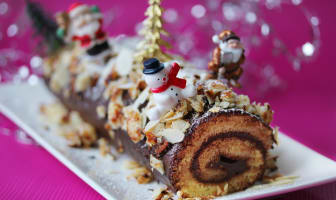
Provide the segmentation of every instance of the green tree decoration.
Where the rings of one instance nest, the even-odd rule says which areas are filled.
[[[63,46],[64,44],[63,40],[57,36],[57,31],[58,27],[55,21],[50,17],[48,15],[42,8],[39,4],[34,2],[28,1],[26,1],[26,11],[31,20],[33,27],[35,30],[35,34],[38,35],[42,36],[44,45],[47,47],[47,53],[49,54],[53,53]]]

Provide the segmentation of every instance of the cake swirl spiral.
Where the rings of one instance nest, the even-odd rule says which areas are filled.
[[[205,197],[221,195],[244,189],[251,185],[263,176],[265,168],[266,151],[272,147],[272,129],[256,116],[240,110],[228,110],[214,113],[208,112],[193,123],[186,136],[185,140],[171,149],[169,158],[171,164],[168,168],[168,174],[173,186],[182,192],[187,197]]]

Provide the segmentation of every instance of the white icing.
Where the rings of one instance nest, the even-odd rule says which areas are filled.
[[[98,82],[98,84],[104,84],[105,81],[112,72],[114,70],[116,70],[119,75],[128,75],[131,70],[133,66],[133,54],[135,49],[135,45],[139,39],[137,37],[133,38],[126,38],[122,36],[115,38],[110,38],[108,41],[110,45],[111,46],[112,46],[116,49],[120,49],[120,52],[116,58],[111,58],[106,65],[103,70],[101,74],[101,76]],[[125,69],[121,68],[125,67]]]
[[[116,60],[116,70],[119,75],[124,76],[128,75],[131,71],[133,66],[133,58],[134,52],[127,48],[125,48],[121,50]]]

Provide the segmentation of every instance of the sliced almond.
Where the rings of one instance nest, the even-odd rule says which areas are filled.
[[[203,112],[204,108],[204,103],[202,99],[202,95],[197,95],[196,98],[188,98],[189,103],[190,101],[190,106],[197,112]]]
[[[215,113],[220,111],[222,109],[220,107],[216,106],[212,107],[210,110],[209,108],[209,112]]]
[[[147,86],[147,88],[143,90],[135,101],[133,105],[133,108],[137,108],[136,109],[148,99],[149,95],[149,89]]]
[[[170,128],[162,130],[159,134],[163,136],[167,141],[173,144],[178,143],[182,141],[183,141],[185,134],[181,130]]]
[[[148,132],[152,131],[159,122],[159,120],[155,120],[153,121],[149,121],[145,127],[144,130],[144,132]]]
[[[106,111],[105,106],[101,105],[99,106],[97,106],[96,109],[97,114],[100,119],[106,118],[105,117],[106,115]]]
[[[143,129],[142,128],[142,118],[140,114],[137,110],[132,109],[129,107],[128,107],[124,110],[126,121],[126,126],[127,132],[129,136],[134,143],[136,143],[140,141],[144,138],[144,135],[142,133]]]
[[[164,122],[167,122],[175,120],[180,119],[184,116],[184,112],[177,112],[179,113],[174,113],[174,115],[168,118],[164,118],[164,119],[160,121]]]
[[[221,102],[217,105],[220,107],[224,109],[228,108],[230,105],[230,103],[225,101]]]
[[[150,164],[153,168],[157,170],[162,174],[164,174],[165,173],[162,161],[156,158],[152,155],[150,155]]]
[[[185,130],[186,130],[190,127],[190,123],[184,120],[174,120],[176,121],[172,121],[172,126],[170,126],[174,129],[177,129],[183,131],[181,132],[185,132]]]
[[[243,107],[248,105],[250,104],[250,100],[248,96],[244,95],[238,95],[236,98],[236,104],[238,108],[243,108]]]
[[[86,73],[81,73],[76,77],[75,81],[74,88],[76,92],[81,92],[87,89],[91,84],[91,78],[90,74]]]

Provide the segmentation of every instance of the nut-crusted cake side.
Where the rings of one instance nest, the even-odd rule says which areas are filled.
[[[140,33],[144,36],[141,41],[137,38],[121,37],[109,39],[103,28],[103,18],[98,6],[79,3],[72,4],[67,11],[58,13],[55,22],[46,15],[37,3],[28,2],[28,11],[37,31],[44,37],[46,44],[51,50],[49,56],[44,59],[44,79],[48,87],[71,112],[53,106],[51,110],[41,107],[41,111],[46,115],[55,115],[50,119],[67,125],[67,136],[71,138],[73,147],[89,147],[98,143],[103,154],[107,152],[106,139],[117,147],[118,152],[126,152],[146,168],[139,169],[134,175],[139,182],[144,183],[151,180],[148,169],[152,170],[154,177],[167,185],[181,197],[193,197],[210,198],[245,189],[264,176],[268,171],[276,168],[274,157],[270,156],[269,151],[277,140],[277,129],[272,129],[269,125],[272,120],[273,112],[268,104],[251,103],[247,96],[236,94],[229,86],[241,87],[238,80],[243,72],[242,65],[245,59],[244,48],[239,38],[234,32],[226,30],[212,38],[217,46],[208,67],[210,72],[194,68],[180,57],[165,53],[161,48],[171,46],[160,36],[169,34],[163,28],[161,0],[149,0],[149,6],[145,13],[147,17]],[[160,191],[161,196],[166,196]]]
[[[225,84],[220,81],[206,78],[206,72],[197,70],[194,71],[188,67],[182,68],[180,76],[186,79],[196,87],[196,95],[179,101],[177,105],[163,115],[157,120],[149,121],[145,113],[155,105],[151,92],[144,82],[136,69],[140,66],[133,63],[128,72],[118,72],[118,70],[124,70],[117,61],[119,56],[111,59],[109,72],[93,73],[89,75],[90,82],[84,90],[77,91],[74,82],[87,70],[73,70],[79,67],[86,69],[91,64],[81,63],[76,54],[76,49],[68,50],[59,54],[57,58],[47,58],[46,60],[51,70],[46,70],[45,79],[49,88],[69,109],[78,111],[85,120],[95,126],[102,137],[108,137],[119,150],[128,153],[137,161],[153,171],[154,177],[167,185],[174,191],[180,191],[184,197],[213,197],[245,189],[261,178],[269,167],[267,163],[268,157],[268,152],[275,140],[274,132],[269,125],[272,119],[273,112],[268,104],[251,103],[247,96],[236,94]],[[66,73],[70,80],[64,86],[54,88],[52,81],[62,83],[62,78]],[[60,70],[64,70],[63,76],[56,77]],[[112,46],[119,46],[116,42]],[[118,41],[122,44],[126,41]],[[77,66],[72,65],[77,62]]]

